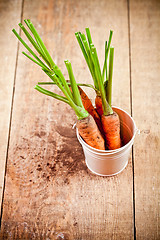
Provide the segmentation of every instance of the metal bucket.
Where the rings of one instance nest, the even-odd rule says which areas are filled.
[[[90,146],[86,143],[84,141],[81,137],[78,132],[78,129],[76,129],[77,137],[83,148],[84,153],[85,157],[85,161],[88,168],[94,173],[101,176],[111,176],[115,175],[119,173],[127,166],[130,153],[134,140],[136,133],[138,130],[133,119],[128,113],[121,109],[117,107],[113,107],[113,110],[118,114],[120,119],[121,133],[121,138],[123,143],[123,147],[113,150],[99,150],[94,148]]]

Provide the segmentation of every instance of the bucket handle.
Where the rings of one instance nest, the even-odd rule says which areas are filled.
[[[76,121],[72,127],[72,129],[75,129],[76,125]]]

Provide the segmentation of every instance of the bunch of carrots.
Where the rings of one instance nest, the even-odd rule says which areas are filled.
[[[21,52],[32,61],[41,67],[42,71],[44,71],[52,81],[50,82],[39,82],[35,87],[35,89],[44,94],[64,102],[69,105],[74,111],[78,118],[76,126],[80,135],[88,145],[94,148],[102,150],[110,149],[108,150],[116,149],[121,147],[120,128],[120,121],[117,113],[112,110],[112,82],[113,66],[114,48],[110,46],[113,32],[110,31],[109,41],[105,43],[105,58],[102,71],[101,71],[99,62],[97,52],[92,40],[89,28],[86,28],[86,35],[79,32],[75,33],[76,37],[90,71],[93,80],[94,86],[91,84],[76,83],[70,60],[64,60],[69,76],[69,81],[66,80],[59,67],[55,63],[51,57],[46,47],[31,21],[29,20],[24,20],[25,23],[30,31],[21,23],[18,24],[34,48],[36,53],[33,51],[13,28],[13,32],[19,40],[29,52],[31,56],[24,52]],[[94,108],[91,101],[81,87],[82,86],[92,87],[96,91],[95,106]],[[45,89],[39,85],[54,84],[58,86],[62,93],[62,95],[60,95]]]

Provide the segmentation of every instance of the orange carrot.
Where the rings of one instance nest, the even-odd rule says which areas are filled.
[[[82,101],[84,107],[88,112],[94,119],[97,124],[98,127],[103,137],[104,135],[104,134],[102,126],[100,117],[97,112],[96,110],[92,104],[91,100],[88,98],[87,94],[83,91],[81,87],[78,86]]]
[[[99,116],[98,115],[96,111],[93,106],[91,101],[87,95],[82,89],[79,85],[78,87],[81,97],[84,108],[94,117],[94,115],[95,115]]]
[[[112,112],[114,113],[106,116],[104,115],[102,115],[101,120],[103,128],[105,135],[106,145],[107,149],[112,150],[116,149],[121,147],[120,130],[120,122],[118,114],[116,112]]]
[[[102,150],[105,150],[105,143],[103,138],[96,124],[96,123],[91,115],[89,115],[89,116],[80,120],[78,120],[77,125],[78,131],[80,135],[84,140],[87,144],[94,148]]]
[[[98,112],[99,116],[102,116],[103,114],[102,101],[101,96],[97,95],[96,96],[95,101],[96,111]]]

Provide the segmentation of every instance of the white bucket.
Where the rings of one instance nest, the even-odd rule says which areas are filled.
[[[83,148],[84,153],[85,157],[85,161],[88,168],[94,173],[101,176],[110,176],[115,175],[119,173],[127,166],[130,153],[134,140],[137,130],[135,123],[133,119],[128,113],[121,109],[117,107],[113,107],[113,110],[119,115],[121,128],[121,138],[123,142],[123,146],[120,148],[113,150],[99,150],[94,148],[90,146],[86,143],[84,141],[81,137],[78,132],[78,129],[76,129],[77,137]]]

